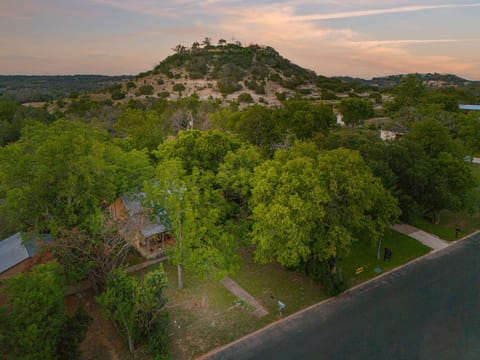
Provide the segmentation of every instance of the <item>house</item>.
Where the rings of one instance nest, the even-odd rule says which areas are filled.
[[[157,258],[165,254],[165,248],[173,246],[174,242],[173,236],[169,233],[167,228],[158,216],[152,217],[149,210],[142,207],[141,202],[145,196],[144,192],[134,194],[125,194],[116,199],[109,207],[110,213],[114,219],[125,222],[121,231],[126,240],[132,244],[139,252],[142,256],[149,260]]]
[[[395,130],[380,130],[380,137],[383,141],[392,140],[396,140],[400,138],[406,134],[407,132],[404,130],[397,129]]]
[[[39,251],[42,242],[49,242],[54,241],[48,236],[43,236],[41,240],[25,236],[18,232],[17,233],[7,238],[0,241],[0,278],[5,278],[26,270],[32,266],[32,259]]]
[[[480,111],[480,105],[474,105],[460,104],[459,107],[460,110],[465,111]]]

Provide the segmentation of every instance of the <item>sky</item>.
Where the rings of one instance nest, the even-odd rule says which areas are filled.
[[[419,72],[453,73],[471,80],[480,80],[480,2],[471,0],[198,0],[0,0],[0,74],[105,74],[109,75],[136,74],[151,69],[172,52],[177,44],[190,45],[209,36],[215,44],[221,38],[230,42],[239,40],[243,45],[254,44],[273,46],[282,55],[298,65],[314,70],[318,74],[329,76],[350,76],[368,78],[393,74]]]

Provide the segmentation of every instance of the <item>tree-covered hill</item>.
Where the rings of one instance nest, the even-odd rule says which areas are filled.
[[[340,80],[317,75],[314,71],[303,68],[280,55],[276,50],[268,46],[253,45],[243,46],[240,42],[230,43],[220,39],[217,45],[212,45],[211,40],[207,38],[201,43],[195,42],[190,46],[178,45],[172,49],[174,53],[166,58],[151,70],[141,73],[132,81],[109,89],[112,99],[117,100],[151,96],[160,98],[175,99],[196,94],[202,101],[209,98],[238,101],[242,103],[261,103],[271,105],[277,105],[286,99],[308,99],[335,98],[335,93],[349,91],[354,84],[345,83]]]
[[[0,75],[0,99],[13,100],[21,103],[45,101],[74,95],[79,93],[92,92],[111,86],[119,82],[133,78],[132,76],[115,76],[93,75],[58,75],[52,76],[42,75],[38,76],[34,75]]]
[[[381,88],[391,88],[400,85],[402,79],[410,75],[414,75],[421,82],[428,87],[436,88],[455,87],[480,88],[480,82],[465,79],[453,74],[427,73],[417,73],[413,74],[401,74],[378,77],[374,77],[370,80],[360,79],[361,78],[341,77],[335,78],[350,84],[356,82],[369,86]]]

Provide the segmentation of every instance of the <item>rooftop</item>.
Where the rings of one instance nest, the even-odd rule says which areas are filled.
[[[480,111],[480,105],[476,105],[460,104],[459,107],[460,110]]]

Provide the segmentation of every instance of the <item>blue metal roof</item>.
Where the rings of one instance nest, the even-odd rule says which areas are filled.
[[[28,250],[23,244],[21,235],[19,232],[1,241],[0,242],[0,273],[1,273],[31,257]]]
[[[0,273],[1,273],[18,264],[27,259],[32,257],[37,253],[38,249],[36,241],[40,239],[43,243],[47,242],[52,244],[53,239],[50,235],[46,234],[38,236],[29,236],[19,232],[5,239],[0,241]]]
[[[465,110],[480,111],[480,105],[474,105],[460,104],[459,107],[460,110]]]

